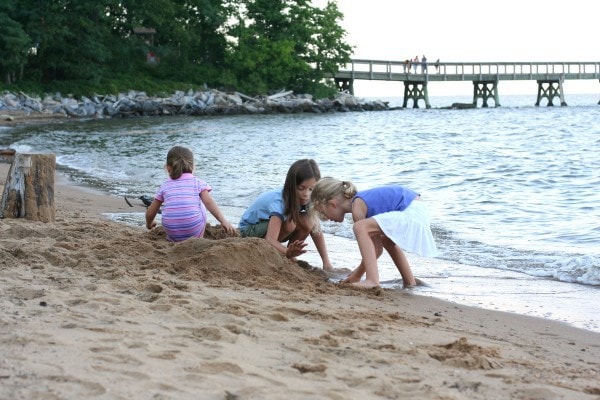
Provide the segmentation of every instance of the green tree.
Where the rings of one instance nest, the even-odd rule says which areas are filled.
[[[93,0],[80,0],[76,1],[62,0],[15,0],[19,5],[19,17],[26,30],[35,42],[37,50],[36,56],[31,58],[29,67],[39,73],[38,79],[48,82],[55,80],[94,80],[101,77],[106,67],[110,65],[110,46],[113,41],[111,35],[110,26],[107,22],[106,5],[113,0],[104,0],[100,2]]]
[[[313,7],[309,0],[13,0],[0,3],[0,73],[9,83],[22,76],[24,81],[42,83],[50,90],[73,87],[83,89],[100,88],[104,85],[125,90],[135,88],[144,89],[155,82],[182,82],[198,85],[204,83],[214,87],[226,86],[252,93],[263,93],[270,89],[288,88],[298,92],[313,92],[323,86],[324,77],[336,72],[338,67],[348,61],[351,49],[344,41],[345,31],[336,23],[342,16],[333,1],[322,9]],[[160,58],[160,63],[153,65],[146,64],[146,56],[151,50]],[[135,27],[154,28],[153,36],[135,34]]]
[[[235,77],[234,85],[239,86],[255,85],[256,90],[262,90],[265,86],[273,88],[285,87],[298,92],[314,92],[320,84],[327,86],[326,75],[335,73],[339,67],[349,61],[352,48],[344,42],[345,31],[337,24],[337,20],[343,17],[334,2],[330,2],[323,10],[312,6],[309,0],[239,0],[235,2],[238,6],[237,20],[229,31],[233,41],[227,64]],[[252,91],[252,87],[246,87],[245,91]]]
[[[114,17],[114,26],[121,36],[138,49],[137,60],[143,60],[146,52],[153,51],[160,59],[160,64],[150,68],[140,66],[145,72],[161,79],[182,79],[206,81],[206,77],[212,71],[223,64],[227,45],[222,28],[230,14],[222,0],[123,0],[111,13]],[[133,30],[138,27],[151,28],[156,32],[152,37],[132,35]]]
[[[22,78],[22,71],[26,63],[27,58],[31,51],[32,41],[19,22],[15,21],[9,14],[15,11],[11,3],[2,3],[0,7],[0,76],[3,76],[7,84],[15,83],[18,78]]]
[[[314,29],[313,40],[310,42],[309,49],[308,61],[315,64],[315,69],[323,74],[333,74],[337,73],[340,67],[351,61],[351,57],[354,47],[345,42],[346,31],[337,22],[343,19],[343,15],[339,10],[335,2],[329,1],[324,9],[315,13]]]
[[[230,15],[230,9],[226,6],[222,0],[195,0],[188,2],[182,10],[184,14],[181,19],[187,18],[187,32],[189,32],[190,41],[189,48],[191,60],[196,63],[208,64],[216,66],[222,66],[225,57],[227,45],[223,28]]]

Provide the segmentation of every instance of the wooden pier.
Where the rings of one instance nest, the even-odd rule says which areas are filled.
[[[555,100],[559,100],[561,106],[566,106],[562,84],[567,80],[600,80],[600,62],[459,62],[428,62],[424,64],[420,62],[364,60],[356,59],[335,74],[334,79],[339,90],[354,94],[353,85],[355,79],[365,80],[404,81],[404,96],[403,107],[407,107],[409,100],[413,101],[413,108],[418,108],[419,101],[423,100],[426,107],[430,108],[427,86],[429,82],[473,81],[473,106],[477,106],[478,99],[482,99],[482,107],[489,107],[488,101],[493,100],[495,108],[500,106],[498,86],[500,81],[535,80],[538,84],[536,107],[540,105],[540,101],[545,98],[548,106],[553,106]]]

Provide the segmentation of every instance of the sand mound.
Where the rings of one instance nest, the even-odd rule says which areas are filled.
[[[134,277],[142,271],[153,269],[171,274],[181,279],[202,281],[217,284],[225,284],[232,281],[245,286],[312,291],[335,285],[327,283],[327,277],[323,272],[308,265],[295,263],[283,257],[262,239],[233,237],[218,239],[227,236],[219,226],[207,229],[207,237],[212,239],[199,239],[193,238],[181,243],[174,244],[167,242],[161,229],[148,231],[108,221],[87,219],[63,221],[45,224],[22,220],[5,219],[0,228],[0,265],[14,267],[20,265],[41,269],[51,266],[76,269],[110,279],[116,279],[128,276]]]
[[[302,268],[297,264],[283,257],[263,239],[253,238],[230,238],[218,240],[198,239],[190,239],[180,244],[174,245],[168,258],[172,260],[171,267],[175,273],[183,274],[189,279],[215,282],[227,279],[232,280],[247,286],[256,286],[283,289],[287,287],[294,288],[301,286],[306,290],[325,283],[327,278],[324,274],[318,274],[316,269],[312,270]]]

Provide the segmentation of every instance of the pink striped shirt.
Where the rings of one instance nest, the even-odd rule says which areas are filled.
[[[184,173],[177,180],[169,179],[158,189],[154,199],[163,202],[162,217],[162,225],[169,241],[177,242],[182,241],[191,237],[202,237],[204,233],[207,220],[206,208],[199,196],[204,191],[211,191],[212,189],[205,181],[196,177],[190,173]]]

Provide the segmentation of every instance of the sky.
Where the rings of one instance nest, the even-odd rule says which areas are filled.
[[[424,55],[433,63],[436,59],[448,62],[500,62],[585,61],[600,62],[600,42],[598,28],[598,14],[600,10],[596,0],[494,0],[336,0],[339,10],[345,15],[340,24],[347,32],[346,42],[356,47],[352,58],[399,61]],[[355,96],[387,96],[391,92],[403,93],[403,83],[355,81]],[[536,81],[516,82],[500,81],[499,94],[538,94]],[[600,82],[596,80],[566,81],[563,85],[564,93],[600,93]],[[472,95],[472,82],[450,83],[431,82],[429,86],[429,95],[439,92],[464,92]],[[312,0],[314,6],[323,7],[327,0]]]

